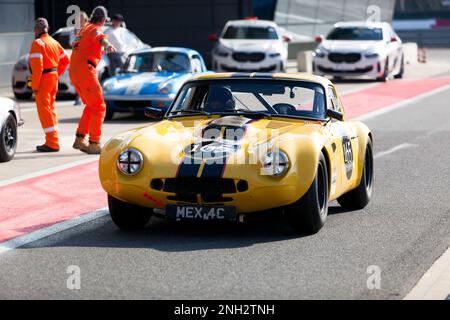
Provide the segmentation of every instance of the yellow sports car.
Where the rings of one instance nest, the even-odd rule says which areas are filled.
[[[121,229],[144,228],[152,215],[178,220],[211,220],[244,222],[248,215],[271,209],[277,209],[286,216],[295,229],[303,233],[317,233],[323,226],[327,216],[329,202],[336,199],[343,207],[357,209],[365,207],[371,198],[373,175],[372,133],[363,123],[346,120],[343,107],[333,84],[326,78],[299,74],[224,73],[198,76],[183,85],[171,106],[164,115],[160,109],[147,108],[146,115],[159,121],[147,126],[126,132],[111,139],[103,148],[100,159],[100,180],[108,196],[110,213],[113,221]]]

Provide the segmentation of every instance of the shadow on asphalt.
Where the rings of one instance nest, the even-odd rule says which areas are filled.
[[[37,242],[31,246],[40,248],[45,247],[79,247],[151,249],[166,252],[180,252],[215,249],[224,249],[248,247],[260,243],[267,243],[297,239],[315,236],[296,233],[282,216],[269,213],[262,217],[253,219],[243,224],[227,223],[177,222],[153,217],[146,229],[137,231],[124,231],[117,229],[108,216],[98,221],[94,224],[74,233],[57,241],[52,240],[50,245],[46,240],[44,246]],[[349,212],[333,205],[329,210],[330,215]]]

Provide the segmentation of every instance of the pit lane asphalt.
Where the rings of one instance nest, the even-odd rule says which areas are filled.
[[[344,211],[336,203],[332,203],[326,226],[315,236],[297,237],[282,220],[274,219],[253,222],[245,225],[214,225],[180,224],[154,219],[148,229],[138,232],[121,232],[115,227],[107,216],[0,255],[0,299],[21,298],[28,299],[67,298],[220,299],[246,298],[253,299],[309,299],[336,298],[377,299],[381,298],[400,299],[406,295],[423,274],[450,244],[450,193],[448,185],[450,174],[450,90],[448,89],[404,107],[365,121],[374,132],[376,154],[407,143],[405,148],[376,159],[374,195],[371,203],[366,209],[358,211]],[[71,265],[79,266],[81,271],[81,290],[67,290],[67,268]],[[381,290],[367,289],[367,268],[373,264],[381,268]]]

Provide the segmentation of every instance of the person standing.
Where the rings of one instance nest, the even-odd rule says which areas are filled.
[[[105,34],[107,35],[110,42],[116,49],[118,51],[114,52],[108,53],[108,57],[110,66],[110,73],[112,76],[116,74],[118,69],[121,70],[123,66],[123,59],[125,51],[125,45],[124,36],[125,28],[122,27],[124,20],[123,16],[120,14],[116,14],[111,18],[112,26],[106,30]]]
[[[70,78],[77,92],[85,106],[76,133],[76,139],[72,147],[88,154],[99,154],[101,151],[101,132],[106,110],[106,106],[103,97],[102,88],[97,77],[96,68],[105,49],[108,53],[116,51],[115,47],[108,41],[102,29],[105,23],[109,18],[106,8],[102,6],[97,6],[92,12],[89,23],[77,34],[73,48],[69,73]],[[89,135],[89,144],[86,140],[87,135]]]
[[[77,17],[76,18],[75,27],[71,30],[70,34],[69,43],[71,47],[73,47],[75,42],[75,39],[77,35],[84,26],[88,23],[89,19],[89,18],[85,11],[81,11]],[[80,97],[76,94],[74,105],[81,105],[82,103]]]
[[[45,144],[36,147],[37,152],[58,152],[60,148],[58,134],[58,122],[55,107],[55,100],[58,87],[58,79],[65,71],[70,61],[62,46],[48,34],[49,26],[48,21],[44,18],[37,18],[34,29],[36,38],[31,45],[29,60],[31,75],[31,83],[32,89],[35,95],[35,100],[37,107],[38,116],[45,134]]]

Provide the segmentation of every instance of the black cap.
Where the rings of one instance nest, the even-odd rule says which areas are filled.
[[[108,13],[106,8],[103,6],[98,6],[94,8],[91,15],[91,19],[103,19],[103,18],[109,21]]]
[[[121,14],[117,13],[118,14],[114,14],[112,17],[112,20],[124,21],[124,18]]]

